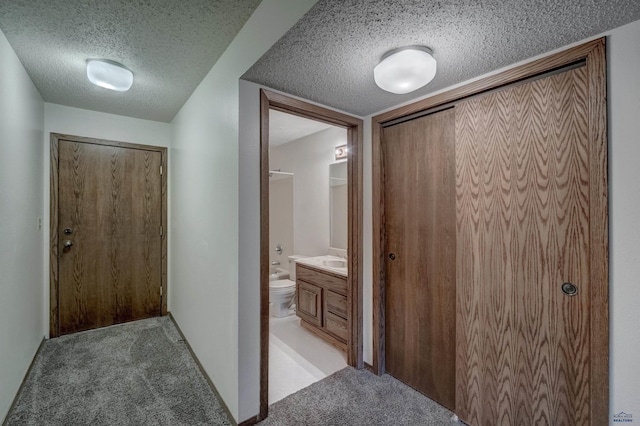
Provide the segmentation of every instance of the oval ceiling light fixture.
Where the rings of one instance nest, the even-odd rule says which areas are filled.
[[[423,46],[408,46],[387,52],[382,58],[380,62],[374,69],[374,79],[377,85],[382,89],[389,92],[397,94],[405,94],[416,90],[426,85],[435,77],[437,66],[436,61],[432,55],[431,49]]]
[[[87,61],[87,76],[90,82],[100,87],[116,91],[126,91],[130,89],[133,83],[133,73],[122,65],[116,62],[107,60],[100,60],[92,59]]]

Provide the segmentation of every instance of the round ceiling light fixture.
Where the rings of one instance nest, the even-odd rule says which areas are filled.
[[[87,61],[87,76],[90,82],[100,87],[116,91],[126,91],[130,89],[133,83],[133,73],[122,65],[116,62],[108,60],[100,60],[92,59]]]
[[[435,76],[437,68],[437,64],[435,59],[432,55],[431,49],[423,46],[407,46],[387,52],[382,58],[380,62],[374,69],[374,79],[377,85],[382,89],[389,92],[397,94],[405,94],[416,90],[428,84]]]

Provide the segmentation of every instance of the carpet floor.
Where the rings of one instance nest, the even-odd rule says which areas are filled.
[[[425,396],[388,375],[378,376],[364,370],[358,370],[348,367],[287,397],[270,406],[268,418],[259,424],[263,426],[294,426],[347,425],[386,426],[390,425],[433,426],[452,426],[458,424],[451,419],[453,413]]]
[[[159,317],[66,336],[46,341],[5,424],[9,426],[26,425],[227,425],[232,424],[185,345],[170,318]]]

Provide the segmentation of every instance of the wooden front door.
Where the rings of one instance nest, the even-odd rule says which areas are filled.
[[[386,240],[386,319],[385,332],[387,372],[450,409],[455,407],[455,374],[456,274],[455,151],[455,111],[451,109],[385,128],[383,132],[385,236]]]
[[[61,139],[58,143],[58,249],[58,334],[61,335],[161,315],[162,260],[162,178],[161,174],[162,154],[157,151],[79,142]]]
[[[584,425],[590,423],[590,259],[590,156],[589,117],[589,87],[587,67],[583,66],[456,104],[457,246],[458,315],[457,414],[470,425]]]

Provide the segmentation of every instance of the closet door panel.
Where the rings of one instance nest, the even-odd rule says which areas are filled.
[[[454,110],[450,109],[386,128],[383,133],[384,167],[386,262],[386,372],[446,406],[453,409],[455,401],[455,203]]]
[[[456,410],[462,419],[474,425],[527,424],[579,425],[589,423],[589,212],[588,89],[586,68],[582,67],[548,76],[463,102],[456,107],[457,312],[457,391]],[[573,283],[579,290],[572,296],[563,293],[563,283]]]

